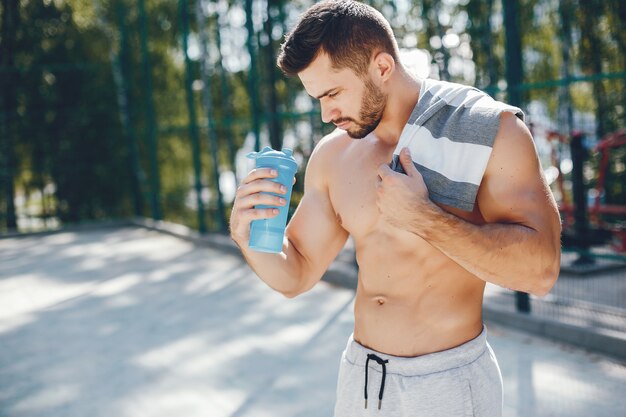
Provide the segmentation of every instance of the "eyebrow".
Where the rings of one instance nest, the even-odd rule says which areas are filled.
[[[334,90],[338,88],[339,87],[334,87],[327,90],[323,93],[315,98],[319,100],[320,99],[326,96]]]

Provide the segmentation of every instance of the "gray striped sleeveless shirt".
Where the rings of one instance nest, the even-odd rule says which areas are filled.
[[[484,92],[472,87],[430,79],[423,79],[419,99],[407,123],[402,132],[394,152],[391,168],[398,172],[404,172],[398,158],[401,150],[405,147],[409,147],[414,164],[423,177],[432,201],[458,208],[465,211],[472,211],[478,190],[488,162],[499,126],[501,112],[511,112],[524,121],[524,115],[521,109],[495,100]]]

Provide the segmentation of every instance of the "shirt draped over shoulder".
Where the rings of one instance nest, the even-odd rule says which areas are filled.
[[[394,153],[391,167],[394,171],[404,172],[399,161],[400,150],[409,147],[414,164],[423,177],[432,201],[467,211],[473,211],[476,196],[490,157],[494,141],[499,128],[501,112],[511,112],[524,121],[524,114],[521,109],[495,100],[485,93],[475,88],[453,83],[429,79],[423,79],[419,99],[402,133]]]

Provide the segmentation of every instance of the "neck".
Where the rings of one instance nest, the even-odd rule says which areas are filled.
[[[421,81],[411,75],[403,68],[399,67],[393,78],[389,80],[387,102],[383,116],[379,124],[373,133],[380,141],[393,146],[397,145],[400,135],[410,116],[419,98]]]

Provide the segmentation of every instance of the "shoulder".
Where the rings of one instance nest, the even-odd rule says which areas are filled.
[[[323,153],[330,152],[333,150],[337,150],[340,148],[344,147],[352,140],[344,130],[339,129],[335,129],[334,131],[328,134],[321,139],[316,145],[314,149],[313,154],[318,153]]]
[[[423,92],[437,98],[448,102],[457,100],[461,97],[468,95],[481,95],[486,94],[474,87],[458,83],[431,79],[422,80],[423,84],[422,88]]]
[[[337,129],[325,136],[315,145],[307,164],[305,176],[305,188],[307,182],[323,183],[327,183],[328,177],[328,173],[332,171],[332,167],[337,166],[337,163],[352,140],[345,131]]]
[[[523,121],[525,117],[524,113],[519,107],[513,106],[495,99],[486,92],[475,87],[457,83],[435,80],[428,80],[428,84],[425,85],[425,94],[432,96],[435,101],[440,100],[453,107],[460,109],[466,110],[466,113],[478,118],[491,119],[496,119],[506,112],[511,113],[515,115]]]
[[[523,223],[523,219],[536,210],[549,194],[549,189],[545,181],[533,139],[528,129],[520,119],[510,112],[504,112],[500,117],[500,123],[488,164],[478,194],[478,202],[486,222],[502,221]]]
[[[529,169],[536,170],[539,165],[538,157],[535,145],[531,134],[525,123],[514,114],[510,112],[502,112],[499,116],[499,123],[494,140],[492,149],[486,169],[485,174],[486,180],[501,176],[505,172],[511,175],[521,175],[524,171],[527,175]]]
[[[316,144],[311,154],[307,168],[313,163],[317,165],[331,165],[341,154],[345,148],[349,145],[352,140],[344,130],[337,129],[325,136]]]
[[[520,118],[511,112],[504,111],[499,116],[499,124],[496,136],[495,136],[491,158],[492,161],[499,161],[500,165],[505,164],[511,159],[529,159],[533,161],[537,158],[536,150],[532,136],[528,128]]]

